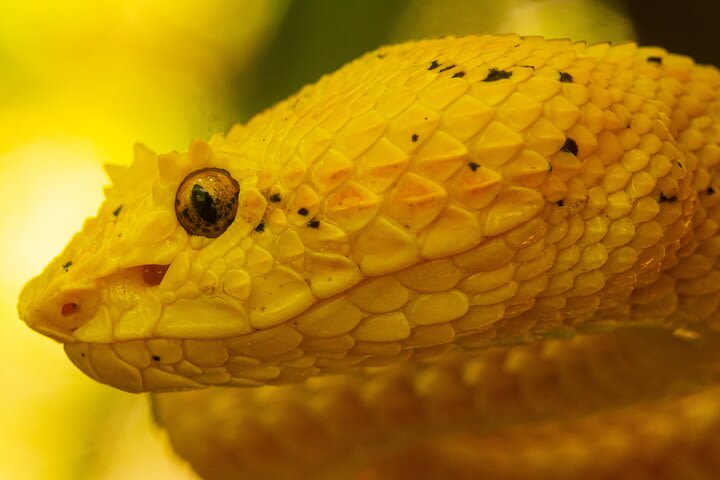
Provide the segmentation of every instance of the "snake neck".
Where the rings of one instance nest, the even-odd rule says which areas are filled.
[[[669,110],[669,135],[651,161],[668,159],[678,174],[675,178],[665,177],[659,181],[661,192],[657,202],[662,206],[657,216],[643,225],[647,237],[651,239],[653,231],[662,231],[664,240],[645,250],[639,259],[640,269],[626,276],[635,276],[637,283],[628,300],[634,320],[662,319],[671,325],[714,330],[720,328],[717,312],[720,307],[720,236],[720,170],[717,165],[720,158],[720,78],[714,68],[696,65],[690,72],[684,84],[684,90]]]

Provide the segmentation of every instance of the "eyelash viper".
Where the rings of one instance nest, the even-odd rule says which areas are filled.
[[[62,342],[70,359],[90,377],[126,391],[154,391],[155,413],[178,451],[206,478],[575,478],[711,477],[717,466],[720,392],[716,384],[720,249],[717,166],[720,157],[720,72],[661,49],[504,35],[435,38],[385,47],[365,55],[227,133],[192,143],[188,152],[157,155],[138,145],[130,168],[106,167],[113,182],[99,211],[19,297],[19,315],[31,327]]]

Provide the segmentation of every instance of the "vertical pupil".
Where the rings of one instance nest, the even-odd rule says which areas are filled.
[[[195,184],[192,189],[191,196],[191,203],[198,216],[207,223],[212,224],[217,221],[218,213],[213,201],[212,197],[200,184]]]

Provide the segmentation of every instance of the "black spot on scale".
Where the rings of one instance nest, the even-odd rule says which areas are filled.
[[[269,200],[274,203],[278,203],[282,201],[281,195],[278,193],[272,193],[274,194],[270,195]]]
[[[73,262],[71,261],[69,261],[62,265],[62,268],[67,272],[69,269],[73,264]]]
[[[456,67],[455,63],[445,67],[439,70],[439,72],[444,72]]]
[[[561,151],[567,152],[572,154],[577,157],[578,152],[578,148],[577,143],[572,139],[573,138],[567,137],[565,142],[561,148]]]
[[[427,70],[433,70],[437,68],[441,65],[437,60],[432,60],[430,65]]]
[[[570,73],[560,71],[559,74],[559,81],[563,83],[573,83],[574,79]]]
[[[113,216],[117,217],[120,213],[123,207],[123,205],[121,205],[117,207],[112,213]]]
[[[307,226],[314,229],[318,229],[320,225],[320,221],[314,218],[307,223]]]
[[[213,224],[217,221],[218,213],[215,203],[211,195],[200,184],[196,184],[192,186],[191,203],[193,208],[202,220],[209,224]]]
[[[564,200],[560,199],[562,200],[558,200],[556,203],[559,207],[563,207],[564,205]]]
[[[300,215],[303,216],[307,216],[309,212],[306,208],[302,207],[296,212]]]
[[[491,68],[486,78],[481,81],[485,82],[489,82],[496,81],[510,78],[513,72],[509,71],[500,70],[496,68]]]
[[[412,134],[411,139],[412,142],[417,142],[418,138],[419,138],[418,134]]]
[[[711,186],[708,186],[706,190],[706,194],[711,195],[715,193],[715,189]]]
[[[662,58],[662,57],[655,56],[651,56],[646,58],[647,62],[651,63],[662,64],[663,59]]]
[[[257,232],[263,232],[265,228],[265,225],[263,221],[256,226],[254,230]]]
[[[661,203],[667,202],[672,203],[677,201],[677,196],[675,195],[668,197],[661,193],[658,202]]]
[[[153,355],[152,358],[152,360],[156,361],[160,361],[161,359],[161,357],[157,355]]]
[[[468,165],[468,166],[474,173],[480,166],[478,163],[474,162],[469,162]]]
[[[463,71],[459,71],[461,72],[457,72],[452,75],[452,78],[461,78],[465,76],[465,72]]]

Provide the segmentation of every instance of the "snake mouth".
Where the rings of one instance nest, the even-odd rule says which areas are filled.
[[[39,321],[29,325],[32,329],[61,343],[70,343],[76,341],[72,335],[72,332],[46,321]]]

